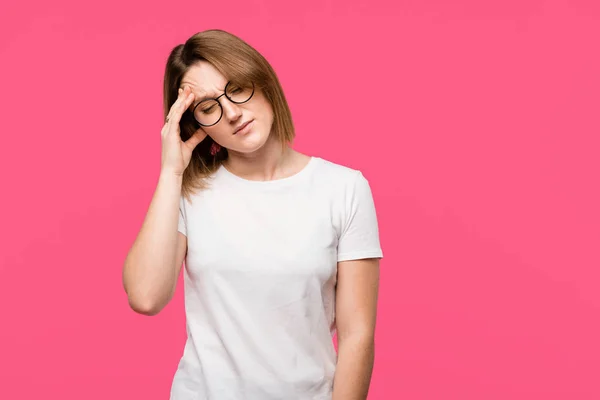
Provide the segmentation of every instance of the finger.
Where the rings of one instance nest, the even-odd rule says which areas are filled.
[[[178,96],[176,100],[170,108],[168,114],[165,119],[165,125],[169,123],[172,119],[173,115],[173,111],[179,107],[179,105],[188,93],[183,90],[180,87],[178,90]],[[188,87],[187,86],[183,89],[187,89]]]
[[[182,116],[186,109],[190,106],[193,101],[194,95],[188,89],[188,87],[186,87],[181,95],[173,105],[171,109],[170,114],[168,118],[168,123],[172,126],[178,126]]]
[[[192,150],[207,137],[207,135],[202,128],[200,128],[187,140],[183,143],[191,150]]]

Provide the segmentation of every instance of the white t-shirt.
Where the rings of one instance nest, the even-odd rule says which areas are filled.
[[[234,175],[222,165],[209,181],[210,186],[193,196],[191,203],[181,198],[178,231],[187,236],[188,248],[184,271],[185,306],[188,338],[172,384],[170,400],[330,400],[337,357],[332,339],[335,329],[335,293],[337,261],[382,257],[375,209],[369,184],[361,172],[313,156],[305,168],[291,177],[269,181],[250,181]]]

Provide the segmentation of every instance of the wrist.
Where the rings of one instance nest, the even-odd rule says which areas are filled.
[[[159,176],[159,181],[175,182],[181,184],[183,179],[183,174],[167,169],[161,169]]]

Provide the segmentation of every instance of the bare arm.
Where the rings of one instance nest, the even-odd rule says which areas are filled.
[[[182,114],[192,104],[194,96],[187,87],[178,91],[178,97],[171,107],[161,132],[162,142],[162,156],[161,171],[156,189],[143,224],[126,258],[123,269],[123,282],[130,306],[137,312],[148,315],[156,315],[172,298],[187,249],[187,237],[178,232],[179,204],[181,194],[183,174],[189,164],[193,149],[207,136],[203,130],[199,129],[185,142],[181,141],[179,124]]]
[[[161,173],[157,187],[144,222],[125,260],[123,271],[123,283],[131,307],[137,312],[147,315],[155,315],[169,302],[174,293],[177,281],[185,255],[187,246],[186,236],[177,231],[182,177],[178,175],[166,172]]]
[[[378,290],[379,274],[379,259],[364,259],[360,260],[345,261],[338,263],[338,282],[336,296],[336,320],[338,335],[338,361],[334,379],[333,400],[366,400],[369,389],[374,359],[374,336]]]

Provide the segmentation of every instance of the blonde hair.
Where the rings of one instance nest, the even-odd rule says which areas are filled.
[[[168,114],[169,110],[178,97],[178,91],[182,78],[192,65],[200,61],[206,61],[213,65],[226,79],[244,84],[253,83],[263,94],[273,109],[273,123],[270,134],[275,136],[284,147],[293,141],[295,134],[291,113],[278,78],[268,61],[256,50],[237,36],[222,30],[213,29],[196,33],[185,42],[174,47],[167,60],[164,77],[163,96],[164,119]],[[225,147],[214,156],[209,152],[214,140],[207,136],[193,151],[190,162],[183,175],[182,194],[189,199],[192,194],[208,185],[206,180],[229,156]],[[182,116],[180,123],[180,137],[185,142],[199,127],[190,111],[186,110]]]

